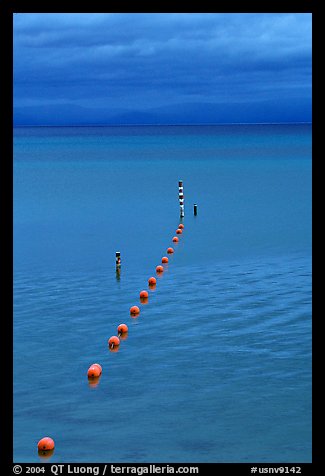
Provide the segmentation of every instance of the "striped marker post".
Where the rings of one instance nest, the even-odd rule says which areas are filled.
[[[178,184],[179,184],[178,189],[179,187],[179,195],[180,213],[180,217],[184,217],[184,200],[183,185],[183,181],[179,181]]]
[[[121,260],[120,253],[118,250],[116,253],[116,278],[118,282],[120,280],[121,270]]]
[[[121,266],[121,261],[120,252],[118,251],[116,251],[116,269],[119,269]]]

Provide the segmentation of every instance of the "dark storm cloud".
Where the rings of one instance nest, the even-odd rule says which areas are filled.
[[[62,103],[93,108],[106,108],[114,110],[144,111],[155,108],[194,103],[230,104],[234,102],[254,102],[258,100],[279,102],[279,97],[308,101],[311,96],[311,14],[137,14],[15,14],[14,35],[14,90],[16,107]]]

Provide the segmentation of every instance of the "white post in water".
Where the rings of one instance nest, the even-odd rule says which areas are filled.
[[[184,199],[183,186],[183,182],[181,181],[179,181],[179,194],[180,212],[180,217],[184,217]]]
[[[197,204],[194,204],[194,214],[196,217],[197,213]]]

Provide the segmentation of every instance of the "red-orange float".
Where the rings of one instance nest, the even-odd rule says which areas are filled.
[[[127,325],[123,323],[124,324],[120,324],[117,328],[118,335],[119,337],[128,332],[128,327]]]
[[[163,266],[159,265],[156,267],[156,272],[158,273],[162,273],[164,270]]]
[[[176,230],[176,234],[182,234],[182,229],[179,228]]]
[[[142,290],[140,293],[140,299],[147,299],[149,295],[147,291],[146,290]]]
[[[184,229],[184,225],[182,224],[183,223],[179,224],[178,228],[180,229]]]
[[[172,240],[174,242],[179,242],[179,240],[177,236],[174,236]]]
[[[101,374],[102,373],[102,369],[100,365],[98,364],[92,364],[89,368],[87,372],[88,378],[98,378]]]
[[[150,277],[148,281],[149,286],[154,286],[156,285],[156,281],[157,282],[155,277]]]
[[[96,363],[91,365],[98,367],[100,371],[100,375],[102,372],[102,366],[100,364]]]
[[[118,347],[120,343],[120,339],[116,336],[111,336],[108,340],[108,344],[110,348]]]
[[[172,247],[168,247],[167,252],[169,254],[170,254],[174,253],[174,249]]]
[[[162,263],[168,263],[169,259],[168,261],[168,257],[164,256],[163,258],[162,256]]]
[[[130,314],[133,316],[138,315],[140,312],[140,310],[138,306],[132,306],[130,309]]]
[[[48,437],[44,437],[39,441],[37,446],[39,451],[49,451],[53,450],[55,446],[54,441],[52,438]]]

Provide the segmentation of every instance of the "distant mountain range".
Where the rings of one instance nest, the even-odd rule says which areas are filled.
[[[34,106],[14,108],[14,125],[86,125],[105,124],[109,125],[138,124],[202,124],[225,123],[247,123],[312,122],[311,102],[307,100],[295,102],[291,99],[279,104],[273,101],[257,102],[253,104],[218,104],[204,103],[180,104],[149,109],[145,111],[122,109],[87,108],[70,104],[46,105],[39,107]]]

